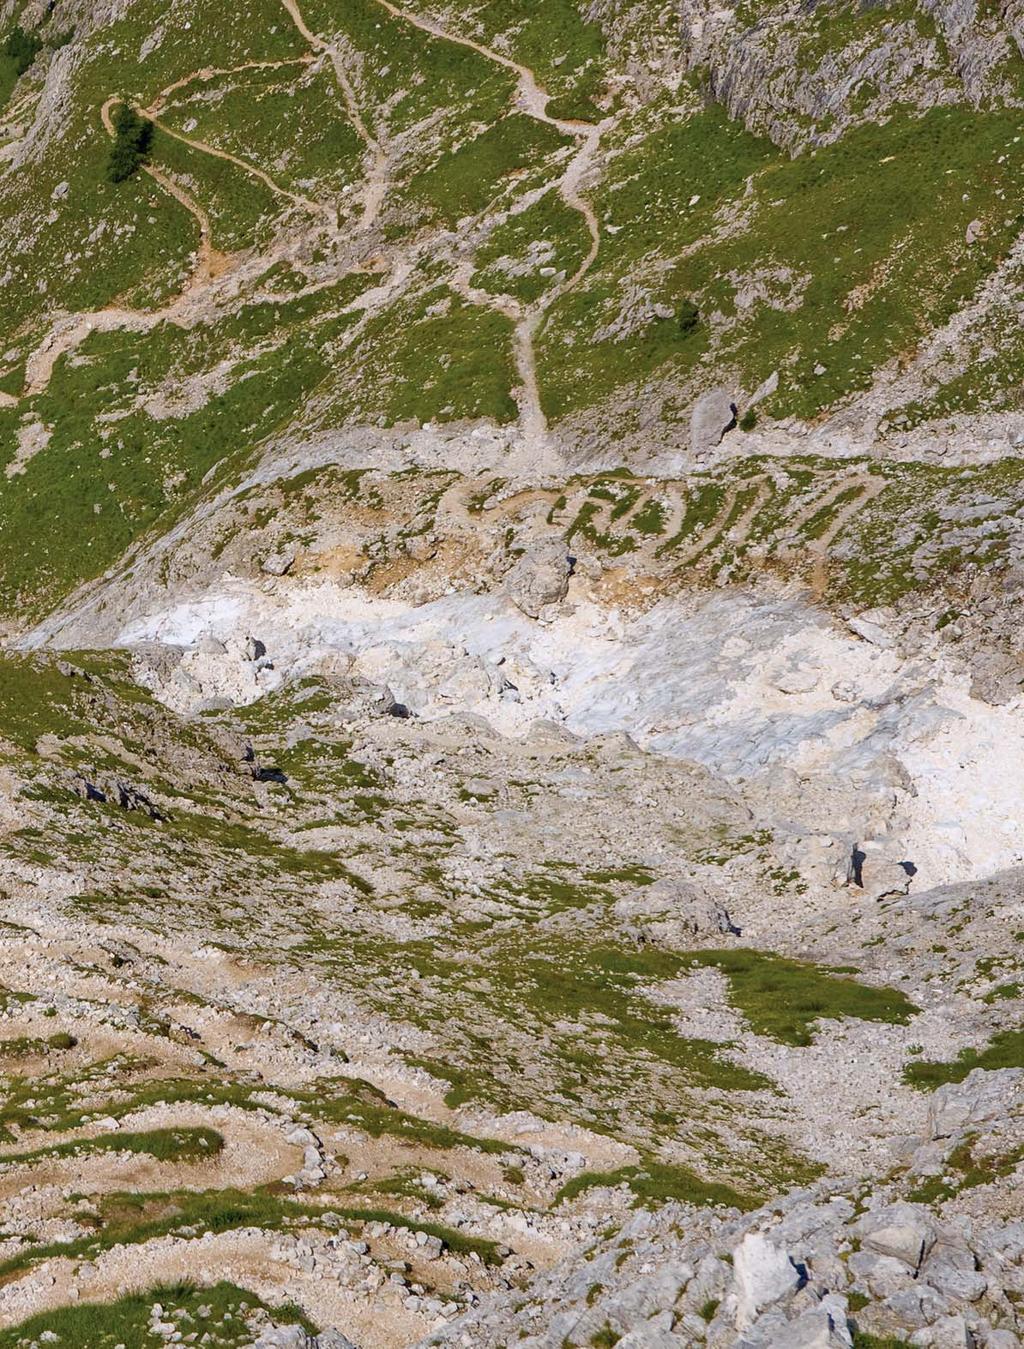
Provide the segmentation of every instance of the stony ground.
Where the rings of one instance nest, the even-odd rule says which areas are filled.
[[[193,0],[0,1],[0,1349],[144,1349],[164,1343],[271,1349],[687,1349],[1007,1349],[1024,1341],[1024,710],[1021,275],[1022,29],[1013,7],[748,3],[732,6],[506,1],[254,0],[215,21]]]
[[[181,1281],[219,1281],[281,1323],[281,1304],[360,1345],[401,1345],[440,1335],[461,1344],[570,1344],[805,1343],[794,1335],[891,1335],[939,1345],[964,1323],[986,1344],[1015,1333],[1021,1036],[1007,1017],[1017,1003],[1024,904],[1017,872],[927,889],[878,841],[801,834],[780,793],[641,746],[620,731],[579,736],[549,718],[505,736],[478,714],[410,715],[385,686],[338,670],[302,671],[254,700],[186,714],[164,706],[143,685],[171,686],[189,653],[149,646],[112,656],[8,655],[4,669],[5,1054],[4,1269],[0,1316],[28,1344],[34,1324],[74,1338],[68,1307],[108,1306],[112,1337],[140,1305],[130,1295]],[[864,795],[828,779],[819,765],[813,780],[834,812],[862,810]],[[236,660],[265,663],[256,640]]]

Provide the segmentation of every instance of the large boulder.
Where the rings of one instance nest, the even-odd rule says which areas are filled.
[[[614,913],[617,918],[633,925],[656,942],[670,944],[677,941],[703,937],[714,938],[734,931],[729,915],[723,903],[718,898],[701,887],[685,879],[663,878],[648,886],[639,887],[614,905]]]
[[[269,555],[262,560],[261,565],[262,572],[269,576],[281,577],[287,574],[294,566],[297,554],[294,547],[287,547],[279,551]]]
[[[791,1296],[802,1285],[803,1277],[786,1251],[759,1233],[748,1233],[733,1252],[735,1287],[737,1300],[736,1325],[738,1330],[745,1330],[755,1321],[762,1310]]]
[[[625,1336],[617,1341],[616,1349],[686,1349],[692,1341],[655,1322],[633,1329]]]
[[[701,396],[694,405],[691,415],[691,450],[695,458],[703,457],[720,444],[726,432],[735,425],[737,412],[734,396],[725,388],[717,388]]]
[[[316,1349],[317,1341],[300,1326],[270,1326],[263,1330],[254,1342],[253,1349]]]
[[[936,1227],[929,1213],[920,1206],[907,1203],[896,1203],[868,1213],[858,1221],[854,1229],[864,1248],[902,1262],[914,1272],[918,1270],[935,1243]]]
[[[1019,653],[988,650],[983,650],[974,654],[970,662],[971,684],[970,692],[973,697],[993,706],[1004,705],[1020,697],[1024,689],[1024,660]]]
[[[901,858],[892,846],[873,840],[855,844],[849,856],[844,883],[861,891],[865,899],[877,901],[886,898],[897,897],[908,893],[916,869],[912,863]]]
[[[262,1331],[253,1345],[253,1349],[357,1349],[356,1345],[338,1330],[329,1329],[321,1332],[317,1335],[311,1335],[299,1326],[270,1326]]]
[[[233,770],[244,776],[259,778],[261,769],[252,745],[247,738],[231,728],[213,723],[207,723],[203,728],[208,739],[221,757]]]
[[[572,573],[572,560],[562,538],[550,538],[531,545],[514,564],[507,574],[505,584],[508,595],[516,606],[531,618],[538,618],[546,607],[560,603],[567,594],[569,578]]]
[[[929,1104],[929,1137],[934,1140],[952,1137],[967,1129],[989,1121],[1006,1118],[1016,1102],[1024,1105],[1024,1069],[1007,1068],[996,1070],[973,1069],[962,1082],[945,1084],[936,1091]]]
[[[185,655],[185,646],[155,642],[138,643],[130,648],[132,677],[145,688],[152,690],[171,679],[177,671]]]
[[[343,723],[388,716],[404,718],[407,714],[406,708],[396,700],[394,693],[387,685],[356,675],[331,675],[323,678],[323,683],[333,696],[330,714],[333,721]]]
[[[834,1294],[826,1296],[818,1306],[804,1313],[775,1332],[768,1342],[767,1349],[852,1349],[853,1339],[849,1329],[845,1299]]]

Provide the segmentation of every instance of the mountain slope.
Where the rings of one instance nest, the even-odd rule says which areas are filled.
[[[480,12],[406,13],[370,0],[355,8],[285,9],[267,1],[218,34],[183,2],[170,11],[134,4],[114,14],[56,6],[32,36],[40,51],[12,88],[5,113],[4,446],[2,595],[9,617],[50,606],[113,562],[148,528],[165,527],[254,453],[351,427],[493,420],[524,436],[528,461],[689,464],[689,407],[702,390],[724,384],[739,405],[776,372],[779,386],[759,403],[748,449],[756,454],[825,419],[828,437],[867,450],[875,429],[921,444],[962,413],[984,413],[1000,436],[1014,431],[1018,325],[1006,288],[1014,284],[1019,145],[1013,42],[994,19],[976,20],[967,55],[940,36],[954,20],[840,8],[835,17],[732,11],[727,40],[714,37],[725,19],[635,12],[585,21],[568,4],[540,18]],[[853,49],[890,64],[901,53],[887,104],[851,93],[828,127],[813,122],[808,72],[848,66]],[[149,164],[121,184],[108,182],[106,120],[124,98],[156,121]],[[802,127],[766,119],[754,94]],[[990,62],[985,80],[968,78],[983,50]],[[689,303],[699,312],[691,328],[679,319]]]
[[[1016,7],[951,3],[663,4],[601,0],[258,0],[216,15],[193,0],[4,0],[0,7],[0,1009],[0,1346],[174,1343],[376,1349],[423,1344],[634,1349],[1016,1345],[1023,1335],[1021,839],[1024,754],[1022,295],[1024,28]]]

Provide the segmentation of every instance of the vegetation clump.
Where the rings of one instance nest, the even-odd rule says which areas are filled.
[[[186,1281],[128,1294],[110,1303],[76,1305],[45,1311],[0,1333],[0,1349],[18,1349],[30,1343],[49,1342],[87,1346],[93,1349],[113,1349],[113,1345],[152,1343],[153,1308],[158,1305],[177,1323],[198,1327],[205,1343],[228,1349],[240,1349],[254,1340],[250,1320],[254,1312],[272,1310],[250,1291],[224,1281],[199,1289]],[[315,1328],[299,1309],[291,1304],[273,1308],[274,1322],[296,1324],[311,1334]]]
[[[685,337],[695,331],[700,321],[700,313],[698,307],[691,298],[685,298],[680,306],[677,316],[677,320],[680,333]]]
[[[954,1061],[933,1061],[925,1060],[910,1064],[904,1070],[904,1081],[923,1090],[933,1090],[941,1085],[963,1081],[974,1068],[990,1070],[1024,1067],[1024,1030],[1016,1029],[996,1033],[984,1050],[969,1048],[962,1050]]]
[[[143,1132],[116,1133],[112,1135],[72,1140],[22,1153],[8,1153],[0,1155],[0,1165],[25,1164],[45,1159],[78,1157],[103,1153],[121,1153],[144,1154],[164,1162],[191,1162],[213,1157],[223,1150],[224,1138],[214,1130],[204,1127],[186,1128],[159,1129]]]
[[[627,1166],[611,1172],[582,1172],[563,1185],[556,1195],[554,1203],[573,1199],[590,1188],[612,1188],[626,1184],[635,1196],[635,1206],[655,1206],[667,1201],[687,1203],[702,1207],[721,1205],[747,1210],[756,1206],[756,1200],[723,1182],[707,1181],[685,1166],[660,1162],[648,1156],[641,1165]]]
[[[120,103],[113,114],[114,139],[109,156],[107,174],[112,183],[121,183],[134,175],[147,160],[153,137],[154,127],[152,122],[142,116],[128,104]]]
[[[33,33],[27,33],[17,24],[7,37],[3,46],[3,55],[13,63],[15,73],[19,77],[30,68],[43,45],[42,41]]]
[[[709,950],[694,954],[692,964],[717,966],[729,980],[731,1000],[744,1015],[755,1032],[794,1046],[809,1045],[813,1037],[813,1027],[819,1019],[848,1016],[866,1020],[905,1024],[918,1009],[898,990],[868,986],[850,978],[847,970],[832,970],[758,951],[740,948],[733,950]]]

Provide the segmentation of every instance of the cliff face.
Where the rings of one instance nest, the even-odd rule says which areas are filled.
[[[834,4],[718,7],[683,3],[679,17],[688,69],[704,76],[709,93],[747,126],[793,152],[837,141],[855,125],[911,115],[939,105],[962,103],[978,108],[995,101],[1016,105],[1020,97],[1020,22],[1013,8],[984,10],[969,3],[911,5],[891,4]]]

